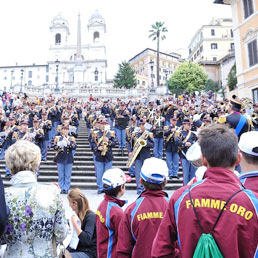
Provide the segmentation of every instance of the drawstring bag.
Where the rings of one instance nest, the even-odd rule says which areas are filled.
[[[201,237],[199,239],[193,255],[193,258],[223,258],[223,256],[212,234],[226,206],[231,199],[237,194],[243,190],[244,189],[241,189],[230,196],[224,205],[219,214],[214,225],[213,226],[209,234],[204,233],[203,227],[201,226],[199,217],[196,210],[194,206],[193,199],[192,201],[190,190],[191,192],[191,186],[189,189],[189,196],[197,221],[202,233]]]

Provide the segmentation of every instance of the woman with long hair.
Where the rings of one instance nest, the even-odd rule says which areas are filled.
[[[77,188],[70,191],[67,197],[69,202],[70,207],[71,207],[75,214],[73,214],[71,218],[72,226],[78,238],[77,244],[74,240],[72,245],[71,242],[68,248],[73,258],[97,258],[96,243],[96,216],[94,212],[90,210],[89,203],[86,197],[80,189]]]

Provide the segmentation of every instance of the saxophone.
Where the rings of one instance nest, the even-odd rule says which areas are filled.
[[[105,156],[108,150],[108,141],[105,140],[107,140],[106,133],[107,135],[107,130],[104,130],[103,137],[102,145],[103,149],[101,152],[101,156]]]
[[[141,149],[147,145],[147,139],[149,135],[149,133],[148,131],[144,131],[144,132],[137,140],[134,146],[134,148],[132,154],[129,158],[127,163],[127,167],[130,168],[133,164],[139,153],[140,153]]]

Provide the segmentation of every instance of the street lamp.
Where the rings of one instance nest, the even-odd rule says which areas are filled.
[[[12,83],[14,70],[11,70],[11,89],[12,87]]]
[[[166,84],[165,83],[166,87],[166,94],[168,94],[168,78],[167,80],[168,74],[168,70],[166,69],[164,70],[165,74]]]
[[[55,62],[56,66],[56,85],[55,92],[59,92],[60,91],[58,81],[58,72],[60,60],[59,62],[58,58]]]
[[[21,80],[20,89],[20,93],[22,93],[22,85],[23,79],[24,69],[21,69]]]
[[[94,72],[95,78],[96,83],[98,80],[98,76],[99,72],[97,68],[96,67]]]
[[[154,63],[152,59],[149,63],[151,70],[151,76],[152,80],[151,85],[151,90],[149,91],[155,91],[154,88],[154,83],[153,76],[154,78],[153,74],[154,76],[153,72],[154,68]]]

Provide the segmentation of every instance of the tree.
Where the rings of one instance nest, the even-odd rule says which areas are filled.
[[[135,72],[130,65],[130,63],[125,61],[123,61],[120,65],[119,63],[119,68],[118,72],[115,76],[114,81],[114,88],[127,88],[125,89],[135,88],[137,84],[136,78],[135,76]]]
[[[190,93],[204,89],[206,83],[208,79],[208,75],[204,72],[203,68],[199,65],[194,63],[189,63],[185,62],[187,63],[182,63],[175,71],[173,75],[171,77],[168,82],[168,84],[170,91],[177,94],[177,95],[180,94],[185,91]]]
[[[148,31],[152,34],[149,35],[149,38],[152,38],[153,41],[157,40],[157,75],[157,86],[159,86],[159,79],[160,81],[159,74],[159,55],[160,39],[162,40],[166,39],[166,36],[162,34],[168,31],[166,27],[164,27],[164,22],[156,22],[156,23],[151,25],[152,29]]]
[[[236,68],[236,64],[234,64],[231,69],[228,75],[227,80],[230,91],[234,90],[236,87],[237,83]]]
[[[205,89],[203,89],[207,92],[210,91],[210,90],[214,92],[218,92],[220,90],[219,83],[212,80],[213,79],[208,79],[205,85]]]

